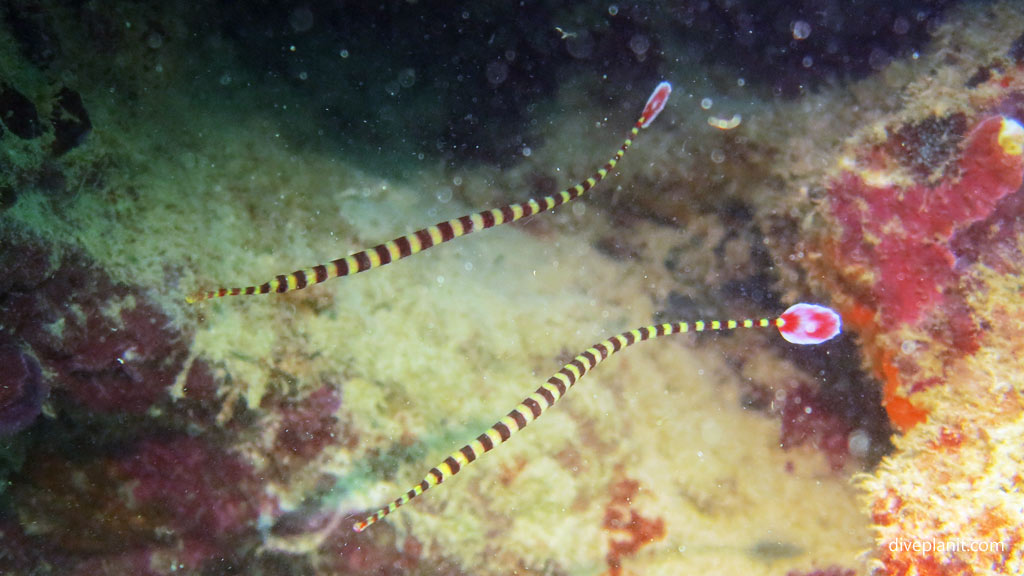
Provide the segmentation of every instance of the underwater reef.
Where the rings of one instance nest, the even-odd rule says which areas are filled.
[[[110,3],[13,0],[0,7],[0,574],[491,574],[859,576],[1024,574],[1024,349],[1024,218],[1024,14],[1020,2],[801,2],[517,3]],[[507,411],[548,378],[624,330],[675,322],[701,329],[636,345],[597,366],[528,430]],[[844,334],[814,347],[790,344],[771,329],[704,330],[713,320],[774,319],[795,302],[818,302],[840,312]],[[464,239],[461,215],[573,190],[584,197]],[[516,437],[479,462],[444,459],[504,415]],[[424,478],[436,464],[444,481],[374,524],[357,524]],[[649,93],[665,79],[673,93],[655,122],[637,121]],[[224,287],[250,285],[257,294],[193,300]],[[527,398],[518,415],[544,412]]]
[[[828,209],[824,216],[835,226],[817,237],[826,256],[816,265],[848,322],[860,332],[866,363],[883,385],[883,404],[893,424],[904,432],[896,442],[896,450],[873,474],[863,477],[878,542],[877,563],[887,574],[1014,574],[1024,570],[1020,461],[1021,389],[1019,380],[1021,240],[1020,211],[1024,173],[1024,145],[1021,36],[1004,38],[1005,48],[977,61],[977,68],[954,70],[960,81],[940,84],[929,78],[911,83],[904,91],[930,106],[915,104],[881,119],[843,152],[838,171],[827,182]],[[970,29],[950,35],[954,43],[974,32]],[[931,544],[930,549],[914,549],[913,542]]]

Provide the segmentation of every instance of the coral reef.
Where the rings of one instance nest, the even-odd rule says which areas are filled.
[[[42,377],[39,365],[35,358],[21,350],[9,337],[0,333],[0,366],[4,366],[0,377],[0,436],[13,434],[22,430],[32,423],[40,414],[43,401],[49,389]]]
[[[871,277],[872,286],[865,289],[873,304],[888,322],[897,325],[918,325],[926,311],[940,306],[960,308],[963,304],[943,300],[949,298],[963,299],[963,294],[949,294],[955,287],[955,257],[949,244],[955,233],[990,216],[997,202],[1021,187],[1023,166],[1020,149],[1024,141],[1024,128],[1017,121],[1000,116],[981,118],[967,135],[952,175],[933,186],[917,184],[911,186],[869,184],[855,171],[844,172],[829,189],[831,213],[843,230],[832,257],[867,270],[847,272],[847,278]],[[950,319],[950,344],[966,354],[975,350],[974,337],[961,322]],[[882,162],[877,156],[870,159],[855,159],[859,171],[871,178],[887,167],[864,165],[869,161]],[[924,146],[924,143],[910,142],[900,146]]]
[[[342,429],[338,421],[337,413],[341,405],[341,399],[336,388],[330,385],[325,385],[302,399],[290,399],[281,406],[272,406],[274,400],[266,397],[261,407],[267,412],[275,416],[273,426],[276,431],[272,448],[274,456],[274,465],[293,470],[306,465],[332,444],[341,443],[352,444],[355,440],[349,432]]]
[[[604,526],[609,534],[609,550],[606,557],[609,575],[618,576],[623,575],[623,558],[637,553],[641,548],[664,538],[666,534],[664,520],[660,518],[648,519],[629,506],[641,490],[638,482],[625,477],[612,487],[611,500],[604,516]]]
[[[999,201],[1020,188],[1024,171],[1021,149],[1024,144],[1024,130],[1018,122],[998,115],[981,118],[967,135],[950,175],[935,185],[923,184],[902,185],[885,182],[885,157],[872,149],[870,158],[851,160],[857,171],[844,171],[829,189],[830,211],[842,230],[829,256],[839,269],[839,281],[858,295],[846,301],[850,316],[860,322],[877,322],[885,332],[897,333],[905,328],[925,333],[918,339],[935,343],[954,356],[969,355],[977,350],[977,327],[966,305],[966,294],[972,288],[961,286],[956,254],[952,250],[952,237],[961,231],[988,218]],[[902,387],[895,384],[884,348],[875,364],[887,378],[886,403],[895,424],[906,427],[920,421],[924,414],[903,396],[940,378],[942,374],[907,365],[896,368],[902,372]],[[878,317],[874,319],[859,307],[869,307]]]
[[[983,12],[967,28],[943,30],[944,61],[930,62],[946,81],[916,77],[901,88],[906,105],[883,116],[849,140],[825,186],[824,225],[813,243],[825,256],[812,262],[816,283],[830,292],[844,312],[845,324],[858,332],[867,368],[882,382],[883,402],[892,422],[904,432],[877,470],[860,478],[877,535],[873,573],[895,576],[1016,574],[1023,569],[1019,441],[1021,415],[1019,278],[1024,250],[1020,228],[1024,150],[1021,65],[1013,55],[1013,38],[1021,37],[1024,21],[1005,5]],[[958,66],[961,58],[977,67]],[[976,41],[982,33],[991,43]]]
[[[930,409],[929,418],[898,441],[898,451],[872,476],[864,478],[878,539],[877,557],[881,573],[893,575],[930,574],[988,575],[1021,573],[1024,568],[1024,534],[1020,440],[1024,427],[1024,385],[1021,381],[1021,320],[1024,316],[1016,280],[976,269],[970,310],[986,327],[977,352],[952,364],[942,384],[919,394]]]
[[[187,353],[180,332],[171,326],[170,319],[136,289],[114,283],[81,254],[67,254],[51,269],[50,256],[40,250],[38,241],[17,243],[7,240],[11,254],[21,254],[19,270],[0,303],[0,319],[33,350],[46,370],[55,373],[53,394],[69,396],[69,405],[106,413],[142,413],[161,400],[168,400],[168,391],[182,367]]]
[[[263,485],[248,464],[197,439],[182,437],[163,440],[147,439],[119,449],[114,455],[97,457],[84,461],[55,454],[39,456],[27,465],[24,474],[31,483],[19,482],[13,493],[19,516],[34,540],[76,559],[76,574],[114,573],[120,569],[145,574],[171,574],[178,570],[200,571],[202,567],[229,561],[224,552],[242,553],[257,541],[260,516],[272,517],[275,506],[272,498],[263,493]]]
[[[674,6],[528,2],[515,8],[466,5],[441,11],[402,1],[373,8],[285,4],[184,10],[174,4],[16,2],[4,5],[0,30],[0,252],[0,572],[18,574],[424,573],[679,574],[828,576],[1021,573],[1021,320],[1019,277],[1024,250],[1019,121],[1023,113],[1021,18],[1012,7],[954,8],[951,2],[861,3],[862,13],[844,22],[829,3],[682,2]],[[350,525],[500,414],[581,345],[651,321],[767,316],[812,294],[841,306],[850,335],[812,352],[754,333],[681,336],[609,362],[551,415],[481,464],[362,534]],[[296,293],[186,306],[183,296],[202,286],[253,281],[346,254],[438,220],[552,191],[593,170],[661,75],[675,82],[679,96],[594,198],[363,275]],[[959,539],[1003,542],[1007,548],[978,554],[907,550],[899,542]],[[721,131],[706,120],[743,113],[740,124]]]
[[[29,454],[3,473],[13,483],[8,496],[20,522],[7,528],[15,541],[40,550],[51,562],[74,564],[76,574],[116,573],[169,574],[179,569],[198,571],[211,562],[223,561],[225,549],[244,550],[243,541],[254,540],[258,520],[275,516],[275,503],[248,463],[221,447],[174,430],[183,420],[191,428],[202,422],[193,406],[174,403],[169,391],[184,368],[187,351],[182,335],[167,316],[137,288],[114,282],[84,254],[46,248],[38,238],[29,239],[8,233],[4,242],[8,274],[0,290],[0,322],[11,335],[3,334],[0,350],[4,373],[0,428],[10,436],[37,420],[45,421],[32,436],[14,435],[8,445]],[[197,360],[189,371],[190,391],[200,392],[204,362]],[[32,572],[33,557],[16,554],[11,560],[17,571]],[[48,389],[49,417],[39,416]]]

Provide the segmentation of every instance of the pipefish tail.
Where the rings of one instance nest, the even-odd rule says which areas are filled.
[[[442,462],[429,470],[424,479],[386,506],[355,524],[353,530],[361,532],[436,485],[455,475],[484,454],[492,450],[539,417],[559,400],[584,376],[606,358],[619,351],[636,343],[678,333],[713,331],[725,329],[775,327],[788,342],[804,345],[820,344],[833,338],[841,332],[841,320],[839,314],[828,308],[813,304],[799,303],[792,306],[776,319],[745,320],[681,322],[652,325],[622,333],[592,346],[564,366],[505,416],[477,438],[451,454]]]
[[[258,286],[237,287],[197,292],[185,297],[188,303],[229,296],[282,293],[298,290],[333,279],[377,268],[470,233],[517,221],[528,216],[553,209],[580,197],[606,178],[625,154],[641,130],[649,126],[665,107],[671,92],[671,84],[662,81],[650,96],[639,118],[624,141],[611,159],[589,177],[573,186],[554,194],[475,213],[448,220],[330,262],[278,276]]]

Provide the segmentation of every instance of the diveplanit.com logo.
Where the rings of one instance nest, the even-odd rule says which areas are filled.
[[[970,552],[975,553],[998,552],[1006,552],[1008,548],[1006,542],[992,541],[981,541],[965,539],[931,540],[908,540],[900,538],[888,543],[889,552],[897,553],[902,552],[929,553],[933,552],[960,553]]]

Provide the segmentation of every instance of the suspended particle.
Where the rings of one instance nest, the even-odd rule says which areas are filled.
[[[496,87],[508,79],[509,71],[509,67],[505,62],[498,60],[489,63],[486,67],[485,73],[489,84]]]
[[[401,87],[408,88],[412,87],[416,81],[416,71],[412,68],[405,68],[399,72],[397,80]]]
[[[727,119],[713,116],[708,118],[708,124],[711,126],[720,130],[730,130],[734,129],[740,125],[742,118],[740,114],[734,114],[731,118]]]
[[[594,49],[595,43],[594,39],[588,31],[584,30],[580,33],[572,32],[563,32],[563,37],[566,41],[566,49],[570,55],[577,59],[586,59],[590,57]]]
[[[848,436],[848,450],[851,455],[862,460],[867,458],[871,449],[871,437],[864,429],[856,429]]]
[[[629,42],[630,49],[638,56],[644,56],[650,47],[650,40],[645,34],[637,34],[632,36]]]
[[[794,39],[800,41],[808,38],[812,30],[811,26],[808,22],[801,20],[796,20],[791,25],[791,30]]]
[[[295,8],[289,15],[289,24],[295,32],[305,32],[312,28],[314,21],[314,16],[312,11],[306,6]]]
[[[868,62],[873,70],[880,71],[889,66],[894,58],[885,50],[880,48],[874,48],[869,55]]]

